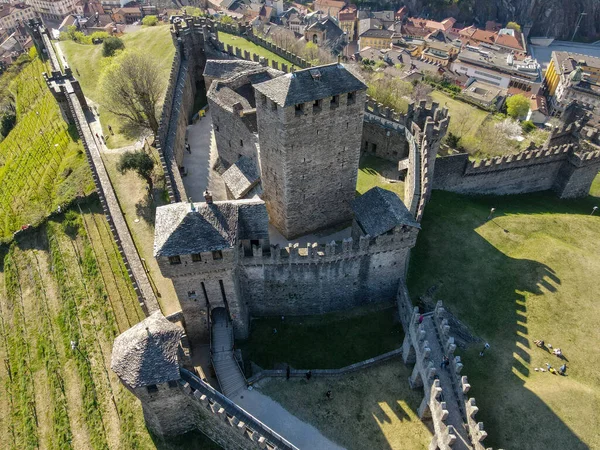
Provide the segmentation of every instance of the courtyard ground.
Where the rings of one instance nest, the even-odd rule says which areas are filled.
[[[356,191],[358,195],[362,195],[370,189],[377,186],[394,192],[399,195],[400,199],[404,197],[404,182],[397,180],[397,164],[374,156],[365,156],[360,160]]]
[[[261,46],[257,45],[250,41],[242,37],[226,33],[219,32],[219,40],[226,45],[228,44],[239,48],[243,51],[244,50],[249,51],[252,56],[252,52],[269,60],[269,66],[272,66],[271,61],[276,61],[280,64],[287,64],[291,68],[294,64],[281,57]]]
[[[358,308],[348,311],[332,313],[322,315],[304,316],[269,317],[253,319],[249,340],[238,342],[237,347],[241,349],[246,364],[252,361],[264,369],[272,369],[276,363],[286,363],[297,369],[329,369],[340,368],[393,350],[401,346],[403,337],[402,328],[398,321],[395,305],[384,304]]]
[[[398,358],[364,370],[336,378],[313,378],[309,381],[302,379],[271,379],[260,383],[259,391],[272,398],[297,417],[313,425],[326,437],[349,450],[378,449],[405,449],[416,450],[428,448],[432,433],[417,416],[416,411],[422,399],[422,391],[412,391],[408,386],[408,378],[411,372]],[[325,394],[328,390],[332,390],[332,400],[326,399]]]
[[[600,436],[597,432],[600,415],[600,357],[598,320],[600,309],[596,296],[600,270],[600,216],[591,216],[592,207],[600,204],[600,176],[596,181],[589,198],[568,201],[557,199],[551,192],[501,197],[469,197],[435,191],[427,207],[417,245],[412,254],[409,276],[409,291],[415,300],[429,291],[435,301],[439,299],[479,337],[492,346],[482,359],[478,355],[482,344],[459,351],[465,365],[463,371],[473,387],[469,394],[475,397],[480,410],[477,419],[482,420],[489,435],[485,443],[489,447],[531,449],[563,448],[573,449],[600,448]],[[564,362],[533,344],[537,338],[561,348],[568,361],[566,378],[535,370],[548,362],[557,369]],[[497,208],[494,220],[486,220],[491,207]]]

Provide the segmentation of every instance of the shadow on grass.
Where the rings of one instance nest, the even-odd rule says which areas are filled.
[[[473,387],[469,395],[475,397],[480,410],[476,420],[483,421],[490,437],[484,442],[486,447],[542,449],[551,448],[583,449],[588,448],[543,400],[525,386],[525,380],[530,374],[529,342],[544,336],[529,336],[527,310],[527,294],[542,295],[546,290],[553,292],[560,288],[561,281],[552,268],[533,260],[512,258],[506,255],[475,231],[486,222],[491,208],[496,208],[496,214],[527,215],[552,214],[589,215],[598,198],[590,196],[584,199],[563,201],[550,192],[506,197],[468,197],[435,190],[427,207],[417,245],[412,253],[408,282],[409,290],[414,299],[436,286],[436,299],[444,300],[446,306],[493,346],[482,358],[478,356],[481,347],[467,349],[462,355],[465,362],[465,373]],[[504,229],[496,219],[493,223],[503,229],[507,240],[519,230]]]
[[[191,449],[214,450],[222,450],[222,448],[205,435],[199,431],[193,431],[182,435],[173,437],[163,438],[155,435],[150,432],[149,433],[157,450],[186,450]]]

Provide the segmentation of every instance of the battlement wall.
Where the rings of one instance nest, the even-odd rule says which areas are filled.
[[[458,401],[461,414],[465,423],[474,450],[482,450],[485,448],[481,442],[487,437],[487,433],[482,422],[477,422],[475,416],[479,410],[476,404],[475,398],[467,396],[471,386],[468,382],[467,376],[461,374],[463,367],[460,356],[454,356],[456,345],[454,339],[451,335],[451,331],[442,302],[438,300],[433,314],[433,318],[445,353],[448,357],[450,361],[449,367],[452,378],[453,389]]]
[[[213,440],[218,443],[224,448],[238,450],[255,449],[259,448],[269,450],[281,449],[286,450],[299,450],[295,446],[282,437],[220,393],[215,390],[192,373],[182,368],[181,373],[180,388],[186,396],[196,414],[195,418],[199,428]]]
[[[592,182],[600,167],[600,151],[588,152],[582,151],[572,143],[546,149],[528,150],[515,155],[510,155],[474,162],[469,160],[468,155],[462,154],[437,158],[432,188],[466,194],[483,194],[502,195],[524,193],[548,190],[554,190],[563,198],[573,198],[587,195]]]

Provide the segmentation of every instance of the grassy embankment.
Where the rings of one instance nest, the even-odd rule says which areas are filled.
[[[256,54],[265,58],[269,61],[269,66],[272,66],[271,61],[275,61],[281,64],[286,64],[289,68],[294,65],[290,62],[272,52],[242,37],[230,34],[219,32],[219,40],[226,45],[228,44],[239,48],[243,51],[249,51],[251,55]]]
[[[492,345],[484,358],[479,358],[480,345],[460,352],[465,364],[464,371],[473,387],[469,394],[474,396],[480,409],[477,419],[483,421],[489,434],[486,445],[496,448],[524,448],[531,449],[562,448],[600,448],[600,436],[596,431],[600,418],[600,349],[595,344],[600,338],[597,321],[600,311],[595,295],[600,274],[600,216],[590,216],[592,207],[600,203],[600,176],[594,184],[591,195],[585,199],[570,201],[560,200],[550,193],[500,197],[468,197],[435,191],[427,208],[417,246],[413,251],[408,288],[415,299],[432,287],[436,287],[434,298],[439,299],[481,338]],[[557,369],[564,362],[533,344],[537,338],[562,349],[568,361],[566,378],[535,370],[548,362]],[[491,207],[496,207],[496,219],[486,222]]]
[[[85,95],[95,103],[101,105],[102,99],[99,90],[99,79],[106,60],[102,55],[102,45],[89,45],[79,44],[73,41],[63,41],[58,44],[62,50],[75,76],[79,80]],[[144,28],[135,32],[124,34],[121,38],[125,44],[125,48],[151,55],[159,66],[164,76],[165,90],[175,51],[169,26],[160,26]],[[117,148],[133,144],[139,137],[138,133],[123,126],[123,119],[116,116],[100,105],[99,110],[104,135],[107,139],[107,147],[112,148]],[[108,130],[108,125],[112,126],[115,135],[113,137]]]
[[[45,64],[39,58],[35,58],[12,81],[7,89],[7,94],[13,98],[16,114],[16,125],[0,144],[0,241],[10,240],[13,233],[26,223],[36,224],[52,211],[81,194],[88,194],[95,189],[83,150],[74,130],[69,128],[62,117],[58,106],[42,77],[42,72],[47,71]]]

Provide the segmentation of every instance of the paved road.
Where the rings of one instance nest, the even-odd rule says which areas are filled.
[[[230,399],[234,402],[274,431],[302,450],[306,449],[309,450],[315,449],[322,450],[343,450],[343,448],[328,439],[319,432],[315,427],[302,421],[285,409],[278,403],[260,392],[256,388],[251,391],[247,390],[241,391]]]

